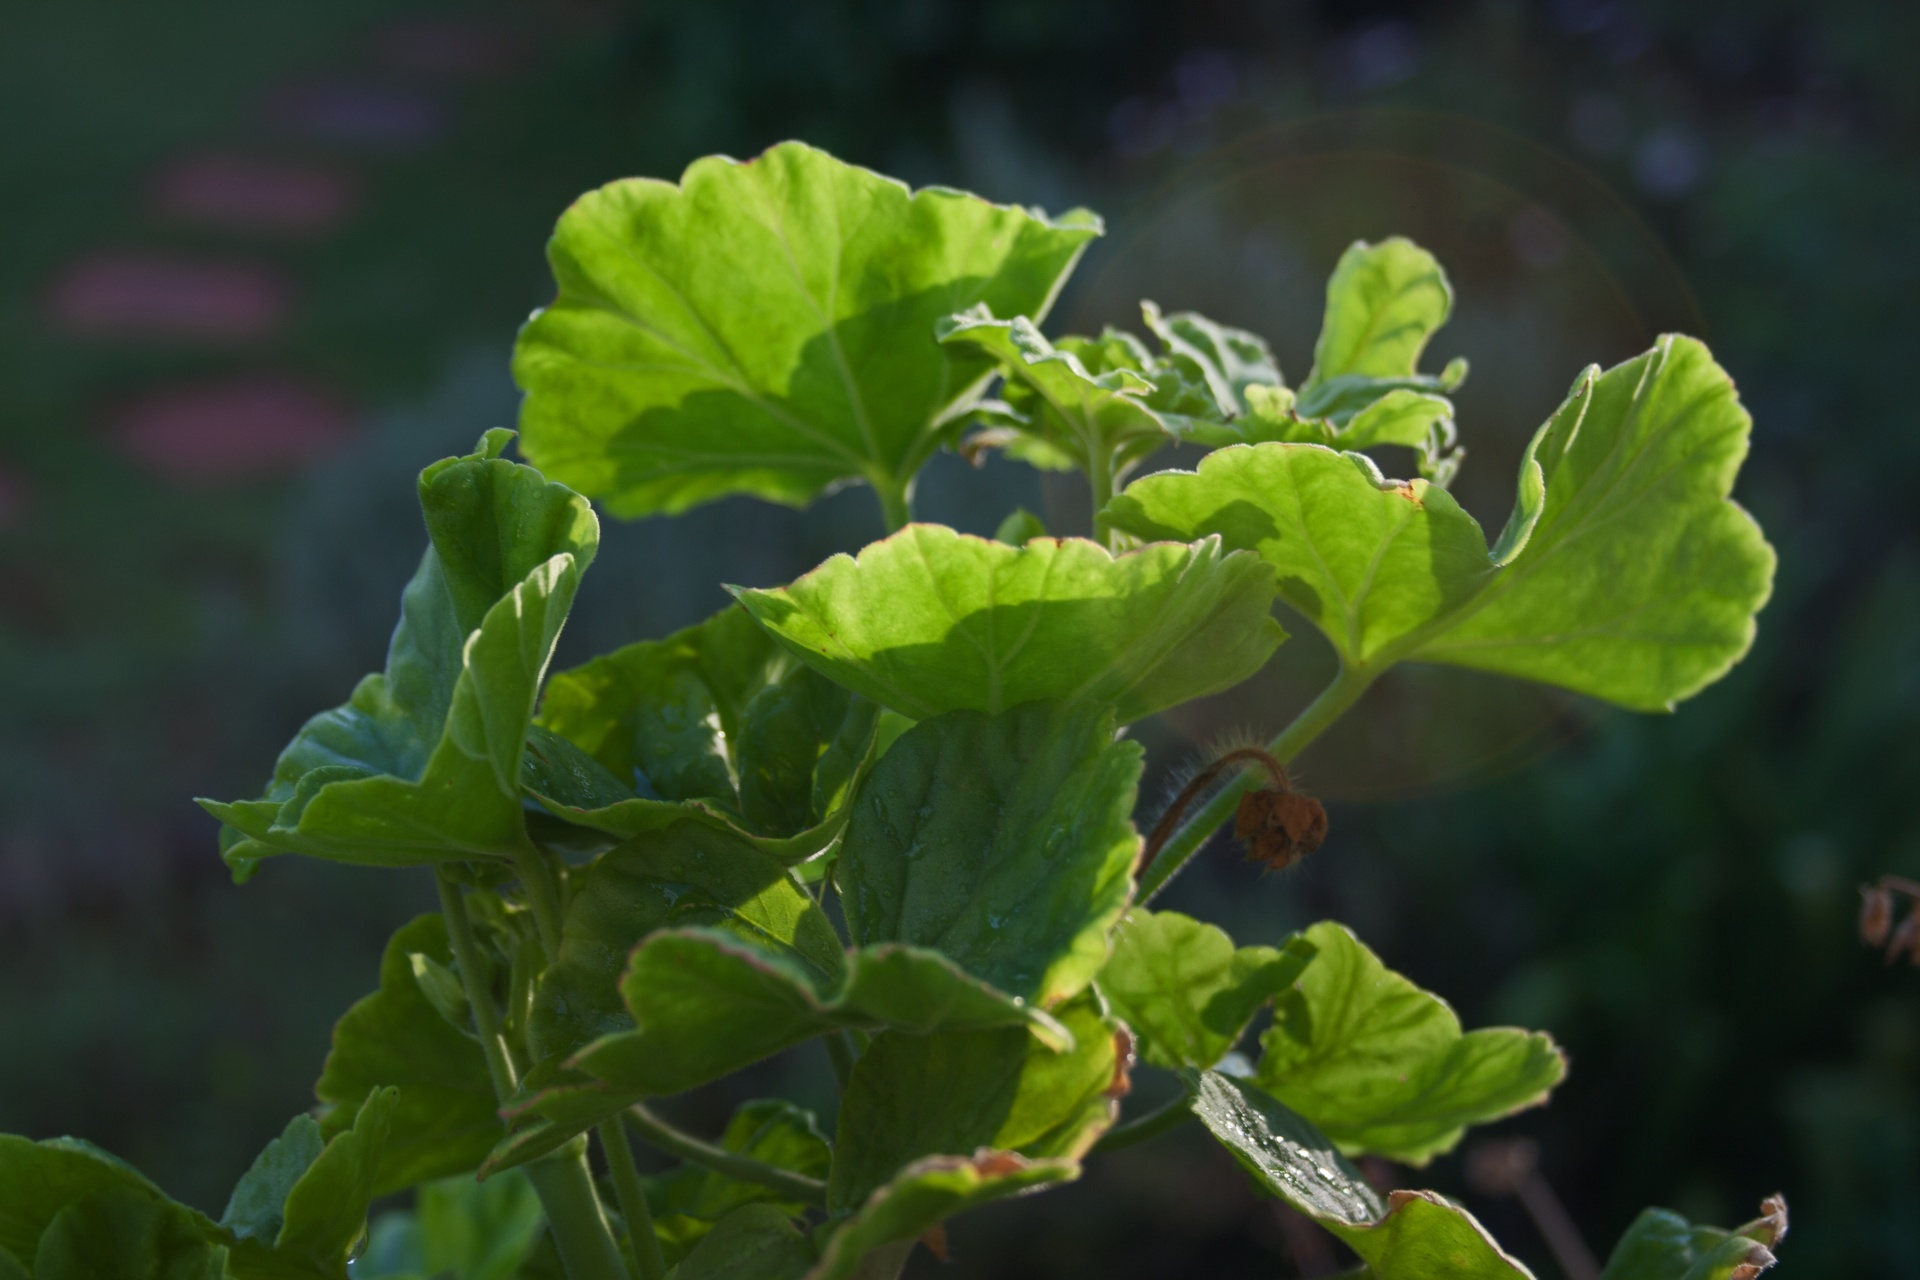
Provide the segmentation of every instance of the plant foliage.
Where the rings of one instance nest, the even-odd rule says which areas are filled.
[[[1179,1096],[1153,1123],[1197,1119],[1262,1187],[1341,1238],[1379,1280],[1527,1274],[1463,1208],[1429,1191],[1376,1192],[1349,1158],[1375,1154],[1418,1168],[1478,1126],[1545,1101],[1567,1065],[1549,1036],[1514,1028],[1473,1028],[1331,921],[1273,947],[1240,947],[1216,926],[1145,905],[1230,813],[1249,780],[1232,777],[1148,858],[1134,821],[1144,763],[1125,726],[1253,676],[1281,645],[1275,598],[1332,640],[1340,677],[1271,747],[1284,764],[1394,663],[1437,661],[1557,684],[1637,710],[1668,709],[1723,674],[1748,646],[1773,573],[1772,550],[1729,496],[1750,428],[1728,378],[1698,341],[1674,336],[1613,370],[1583,372],[1527,451],[1510,520],[1492,545],[1445,489],[1461,458],[1450,397],[1466,367],[1419,368],[1453,301],[1440,264],[1406,240],[1352,246],[1334,271],[1311,373],[1294,389],[1258,335],[1144,303],[1147,333],[1047,339],[1038,324],[1097,224],[905,187],[795,143],[746,163],[703,159],[677,185],[638,179],[591,192],[563,216],[550,252],[561,291],[520,338],[524,452],[556,479],[503,457],[504,431],[420,476],[429,547],[403,601],[386,668],[300,730],[259,799],[206,804],[237,879],[280,853],[433,872],[442,907],[393,936],[374,991],[342,1017],[307,1115],[263,1150],[216,1223],[84,1143],[0,1138],[0,1276],[291,1277],[371,1276],[633,1280],[894,1275],[915,1242],[964,1209],[1075,1178],[1118,1120],[1135,1070],[1170,1072]],[[671,512],[734,492],[798,504],[851,479],[874,486],[890,535],[780,588],[751,589],[706,623],[549,675],[555,643],[599,538],[588,495],[622,516]],[[914,475],[942,443],[1085,472],[1097,508],[1092,538],[1051,538],[1021,511],[990,541],[909,519]],[[647,1105],[817,1040],[842,1074],[831,1140],[813,1115],[779,1099],[747,1103],[713,1142],[668,1126]],[[1649,1211],[1614,1252],[1614,1280],[1753,1274],[1784,1230],[1784,1209],[1728,1234]],[[1194,471],[1128,476],[1175,441],[1210,449]],[[652,1180],[634,1171],[634,1135],[680,1162]],[[1373,448],[1404,450],[1420,475],[1387,480]],[[415,1207],[366,1223],[373,1198],[412,1189]]]

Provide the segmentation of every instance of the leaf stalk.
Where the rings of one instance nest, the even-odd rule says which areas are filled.
[[[1234,813],[1240,799],[1252,785],[1253,771],[1244,770],[1224,785],[1165,842],[1152,862],[1143,870],[1137,902],[1147,904]],[[1284,765],[1288,764],[1357,701],[1379,674],[1380,668],[1342,666],[1334,681],[1268,744],[1268,753]]]
[[[657,1117],[643,1105],[635,1104],[625,1114],[626,1122],[645,1141],[666,1153],[734,1179],[768,1187],[799,1202],[821,1207],[826,1205],[826,1184],[822,1181],[730,1151],[685,1133]]]
[[[625,1222],[637,1280],[662,1280],[665,1274],[665,1264],[644,1189],[640,1182],[625,1130],[616,1119],[602,1122],[598,1127],[598,1135],[607,1159],[620,1209]]]

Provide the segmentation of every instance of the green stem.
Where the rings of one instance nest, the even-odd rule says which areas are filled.
[[[531,1163],[524,1168],[541,1201],[555,1246],[569,1280],[631,1280],[601,1205],[586,1160],[586,1142],[583,1136],[548,1158]]]
[[[685,1133],[660,1119],[639,1103],[625,1113],[627,1122],[643,1140],[668,1154],[735,1179],[767,1187],[800,1202],[824,1207],[826,1200],[826,1184],[819,1180],[726,1150]]]
[[[847,1088],[857,1057],[850,1036],[844,1030],[833,1032],[824,1037],[826,1045],[839,1088],[843,1091]]]
[[[549,964],[557,957],[560,945],[562,920],[558,886],[546,856],[528,840],[515,855],[516,870],[527,893],[543,948]]]
[[[1096,440],[1091,442],[1087,450],[1088,462],[1086,471],[1092,502],[1092,527],[1095,540],[1110,548],[1112,533],[1103,513],[1113,496],[1113,461],[1110,451]]]
[[[1253,775],[1245,770],[1224,785],[1167,841],[1152,864],[1143,871],[1137,902],[1146,903],[1196,854],[1215,830],[1233,816],[1241,796],[1251,787]],[[1268,751],[1283,764],[1289,763],[1358,700],[1378,674],[1378,670],[1343,666],[1334,681],[1269,744]]]
[[[1098,1152],[1118,1150],[1156,1136],[1178,1126],[1191,1118],[1191,1097],[1183,1093],[1162,1105],[1136,1118],[1115,1127],[1097,1141],[1092,1150]]]
[[[585,1163],[585,1141],[580,1140],[550,1157],[527,1166],[527,1173],[539,1196],[569,1280],[631,1280],[608,1225]],[[517,1074],[501,1029],[500,1015],[486,980],[488,969],[477,945],[461,889],[444,865],[435,867],[435,878],[450,945],[470,1007],[497,1100],[504,1105],[518,1090]]]
[[[435,867],[435,878],[450,946],[467,998],[497,1099],[503,1103],[518,1091],[517,1077],[501,1029],[500,1019],[487,980],[488,969],[475,941],[471,923],[460,888],[444,865]]]
[[[628,1138],[622,1125],[616,1119],[602,1122],[598,1127],[598,1134],[606,1155],[622,1214],[625,1219],[637,1280],[663,1280],[665,1265],[648,1203],[635,1166]]]
[[[902,479],[890,475],[870,477],[870,483],[876,493],[889,533],[896,532],[911,522],[911,479]]]

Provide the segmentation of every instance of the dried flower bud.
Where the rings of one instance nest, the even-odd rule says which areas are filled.
[[[1236,812],[1235,835],[1248,847],[1248,858],[1276,870],[1289,866],[1319,848],[1327,833],[1327,815],[1319,801],[1295,792],[1272,789],[1249,791],[1241,798]]]
[[[1859,926],[1861,941],[1869,947],[1878,948],[1886,943],[1892,926],[1894,903],[1892,892],[1883,885],[1872,885],[1861,888],[1862,901]]]

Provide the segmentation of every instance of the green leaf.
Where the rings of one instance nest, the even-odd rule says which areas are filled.
[[[812,1112],[780,1098],[747,1101],[736,1108],[718,1142],[721,1148],[785,1170],[824,1180],[831,1166],[831,1148]],[[716,1222],[744,1204],[769,1202],[788,1216],[800,1217],[809,1206],[781,1199],[781,1193],[759,1184],[743,1182],[699,1166],[683,1165],[650,1181],[648,1199],[657,1222],[673,1216]]]
[[[1747,1280],[1772,1267],[1776,1260],[1772,1250],[1787,1233],[1787,1212],[1785,1200],[1775,1195],[1763,1203],[1761,1217],[1731,1231],[1695,1226],[1668,1210],[1646,1209],[1621,1237],[1610,1258],[1600,1280]]]
[[[65,1207],[96,1193],[121,1189],[158,1200],[166,1200],[165,1194],[130,1165],[91,1144],[67,1137],[34,1142],[16,1135],[0,1134],[0,1249],[18,1259],[33,1259],[48,1225]]]
[[[808,1275],[815,1259],[811,1244],[785,1213],[769,1205],[753,1204],[740,1207],[723,1219],[698,1243],[674,1273],[674,1280],[800,1280]]]
[[[823,1254],[821,1277],[844,1277],[864,1252],[888,1242],[914,1239],[954,1212],[984,1201],[1077,1176],[1080,1158],[1112,1121],[1126,1084],[1124,1061],[1117,1055],[1117,1026],[1099,1015],[1091,1000],[1080,1000],[1060,1014],[1074,1035],[1074,1049],[1055,1054],[1026,1033],[1014,1030],[917,1035],[891,1031],[877,1038],[858,1062],[843,1096],[828,1191],[829,1211],[846,1219]]]
[[[0,1280],[32,1280],[30,1274],[22,1263],[15,1259],[12,1254],[0,1249]]]
[[[1323,921],[1303,933],[1318,954],[1277,1005],[1274,1023],[1265,1034],[1255,1079],[1265,1091],[1310,1120],[1349,1154],[1374,1153],[1417,1166],[1457,1145],[1468,1125],[1487,1122],[1540,1103],[1565,1074],[1565,1059],[1548,1035],[1511,1028],[1488,1028],[1463,1034],[1457,1017],[1445,1003],[1387,968],[1342,925]]]
[[[1326,633],[1347,666],[1379,670],[1398,661],[1444,662],[1552,683],[1639,710],[1664,710],[1718,678],[1746,651],[1770,587],[1775,555],[1750,517],[1728,498],[1751,424],[1725,374],[1693,339],[1667,337],[1644,355],[1602,374],[1590,370],[1535,439],[1523,468],[1520,501],[1499,546],[1489,552],[1478,524],[1441,490],[1423,480],[1390,485],[1360,458],[1306,445],[1267,444],[1212,453],[1194,473],[1170,472],[1138,480],[1108,510],[1113,526],[1139,537],[1183,539],[1218,534],[1229,548],[1258,550],[1277,571],[1281,597]]]
[[[225,1273],[224,1252],[209,1240],[197,1215],[164,1199],[156,1199],[132,1187],[109,1187],[91,1193],[60,1210],[40,1238],[33,1268],[34,1280],[221,1280]]]
[[[571,1064],[604,1082],[610,1090],[647,1096],[674,1094],[724,1076],[809,1038],[845,1026],[872,1031],[896,1026],[921,1035],[934,1030],[1030,1026],[1048,1044],[1068,1044],[1069,1034],[1048,1014],[977,979],[937,952],[897,946],[877,946],[854,951],[832,972],[808,965],[789,948],[773,948],[715,930],[683,929],[654,933],[638,949],[621,988],[637,1025],[634,1030],[605,1036],[576,1054]]]
[[[481,1183],[465,1176],[422,1185],[412,1209],[385,1213],[372,1224],[368,1248],[353,1266],[353,1280],[425,1280],[429,1277],[455,1277],[459,1280],[513,1280],[541,1242],[544,1216],[536,1193],[525,1177],[515,1171]]]
[[[683,821],[659,831],[642,834],[597,858],[576,882],[564,920],[560,951],[536,987],[528,1039],[537,1062],[557,1061],[608,1034],[628,1031],[634,1025],[619,991],[634,949],[649,935],[675,928],[703,926],[798,953],[802,965],[836,976],[843,966],[841,944],[830,922],[775,858],[741,837],[697,822]]]
[[[720,156],[694,162],[677,185],[643,178],[618,182],[581,197],[562,217],[548,251],[560,295],[524,328],[516,349],[513,372],[527,394],[520,417],[529,459],[625,516],[670,513],[734,492],[799,506],[850,478],[897,490],[908,483],[936,446],[940,424],[971,401],[992,368],[983,354],[945,352],[932,340],[935,321],[979,303],[997,314],[1041,316],[1100,223],[1084,211],[1055,219],[938,187],[917,191],[798,143],[784,143],[743,164]]]
[[[421,1182],[473,1171],[499,1138],[503,1129],[481,1045],[446,1021],[424,995],[414,976],[412,957],[420,954],[445,967],[453,963],[442,918],[434,914],[415,918],[392,936],[382,958],[379,990],[355,1004],[335,1026],[332,1047],[314,1092],[329,1109],[321,1119],[324,1132],[336,1136],[354,1127],[365,1104],[386,1086],[400,1086],[376,1178],[376,1194],[386,1195]]]
[[[385,673],[363,678],[348,704],[312,718],[280,757],[268,793],[259,800],[230,804],[202,801],[202,806],[242,835],[224,843],[223,855],[242,879],[262,857],[291,852],[339,861],[386,866],[415,865],[448,859],[509,858],[526,843],[520,792],[522,760],[537,689],[578,584],[598,545],[598,526],[585,498],[497,455],[507,433],[489,433],[475,454],[436,463],[421,474],[418,491],[432,544],[406,590]]]
[[[936,949],[964,970],[1001,991],[1049,1008],[1081,992],[1107,957],[1106,934],[1128,904],[1140,841],[1130,822],[1142,760],[1138,744],[1115,741],[1113,714],[1099,706],[1030,703],[996,715],[956,710],[925,721],[901,736],[874,770],[857,799],[834,874],[855,943],[901,942]]]
[[[1168,1069],[1213,1067],[1237,1044],[1257,1011],[1296,980],[1315,955],[1315,947],[1304,938],[1291,939],[1283,949],[1255,945],[1236,949],[1226,932],[1181,914],[1133,909],[1113,933],[1112,954],[1096,980],[1101,994],[1135,1034],[1143,1061]]]
[[[624,838],[690,817],[748,837],[787,861],[810,856],[824,848],[838,831],[845,802],[871,753],[876,708],[802,666],[736,605],[705,621],[661,641],[639,642],[552,678],[528,752],[527,789],[551,812],[571,822]]]
[[[1478,1222],[1461,1208],[1430,1192],[1393,1191],[1384,1203],[1361,1175],[1313,1125],[1252,1085],[1211,1071],[1192,1074],[1193,1112],[1263,1188],[1341,1238],[1363,1259],[1373,1280],[1429,1280],[1440,1275],[1468,1280],[1532,1280],[1530,1271],[1499,1248]]]
[[[1247,393],[1251,387],[1279,388],[1284,380],[1268,344],[1258,334],[1219,323],[1192,311],[1164,315],[1153,301],[1142,301],[1143,320],[1165,350],[1163,361],[1178,361],[1204,384],[1216,412],[1227,419],[1246,413],[1251,407]],[[1159,380],[1165,376],[1157,369],[1150,369],[1149,376]]]
[[[277,1237],[284,1223],[284,1205],[290,1191],[324,1149],[325,1140],[319,1124],[308,1115],[295,1116],[280,1136],[270,1141],[234,1188],[219,1224],[238,1238],[253,1238],[270,1243]]]
[[[274,1245],[275,1252],[296,1255],[329,1272],[341,1270],[366,1231],[368,1206],[376,1193],[385,1144],[392,1125],[399,1090],[388,1088],[375,1091],[359,1107],[352,1130],[335,1135],[288,1192],[283,1211],[283,1224]]]
[[[1123,724],[1238,683],[1261,667],[1285,634],[1270,618],[1273,578],[1257,557],[1224,555],[1218,544],[1152,545],[1116,557],[1090,541],[1041,539],[1018,548],[933,525],[913,525],[853,556],[837,555],[785,589],[734,591],[754,617],[810,665],[853,691],[916,720],[959,708],[993,712],[1045,697],[1068,703],[1113,704]]]
[[[994,534],[995,540],[1011,546],[1022,547],[1031,540],[1048,536],[1044,523],[1035,515],[1020,506],[1002,520]]]
[[[1357,241],[1344,252],[1328,284],[1321,332],[1316,344],[1314,366],[1301,390],[1301,412],[1308,417],[1334,416],[1334,406],[1370,381],[1413,379],[1429,338],[1446,322],[1452,307],[1452,290],[1444,272],[1432,255],[1406,239],[1394,237],[1375,245]]]
[[[1156,385],[1130,368],[1116,367],[1094,374],[1073,350],[1057,350],[1024,314],[1002,321],[983,305],[941,321],[936,331],[940,341],[950,347],[974,349],[994,359],[1007,383],[1001,393],[1009,412],[1005,423],[1066,457],[1083,470],[1101,469],[1117,475],[1170,440],[1168,429],[1145,401]]]

